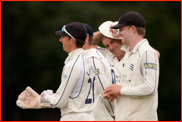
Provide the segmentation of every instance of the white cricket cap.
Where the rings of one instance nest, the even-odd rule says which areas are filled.
[[[121,37],[117,35],[119,31],[118,29],[111,29],[110,27],[114,26],[114,25],[118,24],[118,21],[114,22],[110,21],[107,21],[103,23],[98,27],[100,28],[98,28],[101,33],[105,36],[113,39],[121,39]]]

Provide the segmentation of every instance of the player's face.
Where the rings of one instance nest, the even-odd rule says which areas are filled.
[[[119,39],[113,39],[105,37],[102,39],[103,44],[110,52],[116,56],[120,56],[122,51],[120,49],[122,45],[121,40]]]
[[[124,26],[120,28],[119,27],[119,31],[118,35],[121,36],[122,42],[122,44],[124,44],[128,45],[129,44],[132,37],[132,32],[131,34],[132,30],[132,26]]]
[[[67,36],[62,36],[59,41],[62,42],[63,46],[63,50],[68,53],[71,52],[71,42],[69,37]]]

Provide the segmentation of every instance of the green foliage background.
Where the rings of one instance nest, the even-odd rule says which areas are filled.
[[[158,117],[160,121],[177,121],[181,120],[181,50],[181,1],[139,1],[135,2],[113,1],[53,1],[26,1],[22,2],[18,1],[3,1],[1,4],[1,119],[4,121],[43,121],[45,120],[49,121],[60,120],[60,109],[54,109],[28,110],[22,110],[16,106],[16,101],[19,94],[28,86],[30,86],[40,94],[44,90],[51,89],[55,92],[60,84],[61,73],[67,53],[62,50],[62,45],[59,41],[59,38],[54,32],[61,29],[63,25],[75,21],[86,23],[92,27],[94,31],[97,31],[100,24],[108,20],[117,21],[122,14],[131,10],[136,11],[142,14],[146,21],[146,37],[152,46],[159,51],[161,55],[160,60],[160,65],[159,96]],[[103,46],[101,42],[99,42],[99,46]]]

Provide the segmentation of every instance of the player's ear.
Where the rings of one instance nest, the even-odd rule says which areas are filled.
[[[87,36],[85,40],[85,42],[87,42],[88,44],[89,40],[89,36]]]
[[[70,39],[72,40],[70,40],[72,44],[76,42],[77,41],[73,38]]]
[[[135,26],[133,24],[131,27],[132,31],[136,32],[137,30]]]

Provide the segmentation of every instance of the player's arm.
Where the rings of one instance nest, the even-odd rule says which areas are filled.
[[[61,84],[58,89],[56,93],[52,93],[54,92],[51,90],[44,90],[40,95],[34,91],[31,87],[27,87],[19,96],[17,102],[16,101],[18,107],[25,109],[31,109],[48,108],[53,108],[57,107],[60,108],[64,107],[74,86],[76,80],[79,75],[79,70],[75,71],[74,66],[74,65],[70,64],[72,65],[67,64],[69,65],[66,65],[63,72],[62,73]]]
[[[79,72],[80,73],[78,69],[76,70],[75,66],[71,64],[67,65],[69,64],[67,64],[62,74],[61,83],[59,87],[54,95],[53,99],[52,97],[50,101],[50,102],[53,107],[63,108],[66,104],[68,100],[70,93],[71,93],[74,86],[79,76]]]
[[[41,98],[50,103],[52,107],[63,108],[66,104],[68,100],[70,93],[71,93],[74,86],[80,74],[78,73],[80,73],[79,69],[77,69],[76,63],[72,63],[75,61],[71,60],[73,61],[67,63],[64,67],[63,71],[62,72],[61,83],[59,87],[56,92],[57,93],[51,94],[50,95],[46,93],[48,91],[43,91],[41,95]],[[45,98],[44,96],[45,94]]]
[[[102,33],[99,31],[97,31],[93,33],[93,41],[92,45],[95,47],[97,47],[98,42],[102,39]]]
[[[18,96],[18,100],[16,102],[17,106],[18,106],[23,109],[33,109],[46,108],[50,108],[52,107],[50,103],[49,102],[45,102],[41,100],[41,96],[29,86],[27,86],[25,90]],[[50,92],[47,92],[53,94],[53,91],[52,90],[47,90]]]
[[[109,52],[110,51],[106,48],[103,48],[97,45],[98,44],[100,40],[102,40],[103,35],[102,34],[100,31],[97,31],[93,33],[93,38],[92,47],[97,49],[105,58]]]
[[[154,52],[150,51],[146,51],[144,55],[142,56],[142,60],[140,64],[141,74],[144,78],[144,82],[140,85],[134,87],[128,86],[130,87],[122,87],[120,91],[120,92],[122,95],[126,95],[135,97],[146,96],[150,95],[155,94],[158,86],[159,67],[159,63],[158,58]]]
[[[159,51],[152,47],[157,54],[158,58],[160,58],[160,54]]]

